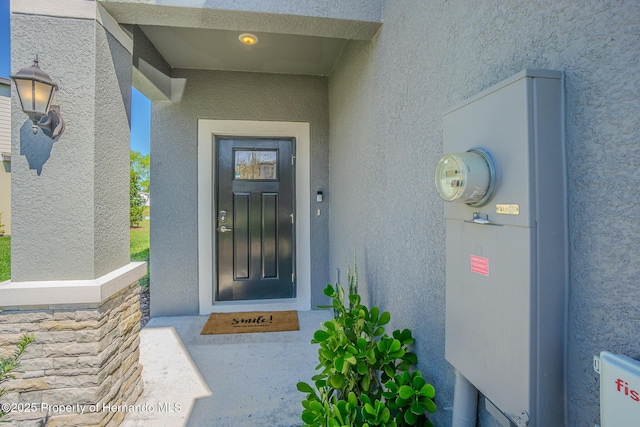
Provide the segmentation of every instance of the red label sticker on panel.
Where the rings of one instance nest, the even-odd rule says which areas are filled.
[[[471,271],[485,276],[489,276],[489,263],[488,258],[478,257],[480,256],[471,255]]]

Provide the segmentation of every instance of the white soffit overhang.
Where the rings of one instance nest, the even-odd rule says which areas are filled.
[[[338,2],[330,0],[263,1],[195,0],[103,0],[99,3],[121,24],[139,25],[147,37],[171,68],[203,69],[316,75],[329,75],[348,39],[371,40],[382,26],[382,0],[367,1],[345,0]],[[247,46],[240,43],[237,36],[246,32],[258,35],[259,43],[253,46]]]
[[[347,40],[341,39],[257,32],[251,32],[259,38],[258,44],[251,46],[243,45],[238,38],[240,31],[153,26],[140,26],[145,34],[172,68],[202,69],[316,75],[329,75]]]

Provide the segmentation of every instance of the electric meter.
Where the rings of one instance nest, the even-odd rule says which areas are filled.
[[[492,155],[486,150],[479,148],[474,148],[464,153],[446,154],[439,160],[435,170],[435,183],[437,192],[442,199],[449,202],[455,202],[466,203],[472,206],[483,206],[492,198],[495,187],[496,177],[496,169]]]

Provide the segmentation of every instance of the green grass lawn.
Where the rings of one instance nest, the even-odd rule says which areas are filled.
[[[150,220],[143,220],[138,228],[130,228],[130,261],[147,261],[149,264],[149,249],[150,241],[149,226]],[[149,286],[149,273],[147,273],[139,282],[143,288]]]
[[[2,236],[0,239],[0,282],[5,281],[10,279],[10,236]]]
[[[140,223],[140,228],[130,228],[130,247],[131,261],[147,261],[149,257],[149,220],[145,220]]]
[[[148,261],[149,255],[149,220],[146,220],[141,223],[139,228],[134,228],[130,229],[130,247],[131,261]],[[0,282],[5,281],[10,279],[10,236],[2,236],[0,239]],[[140,280],[141,286],[148,286],[149,282],[149,274]]]

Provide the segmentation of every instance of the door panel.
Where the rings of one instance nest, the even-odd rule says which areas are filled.
[[[262,250],[262,270],[264,278],[278,278],[277,258],[278,248],[277,242],[278,238],[278,226],[277,222],[278,206],[278,193],[264,193],[262,196]]]
[[[293,157],[296,143],[291,139],[244,139],[220,137],[216,139],[217,182],[217,269],[218,275],[216,299],[222,301],[286,298],[295,297],[294,238],[294,175]]]
[[[233,235],[233,244],[234,258],[233,262],[234,270],[234,280],[249,279],[250,251],[249,252],[250,241],[250,193],[241,193],[239,194],[234,194],[234,204],[233,213],[234,221],[233,228],[235,231]]]

